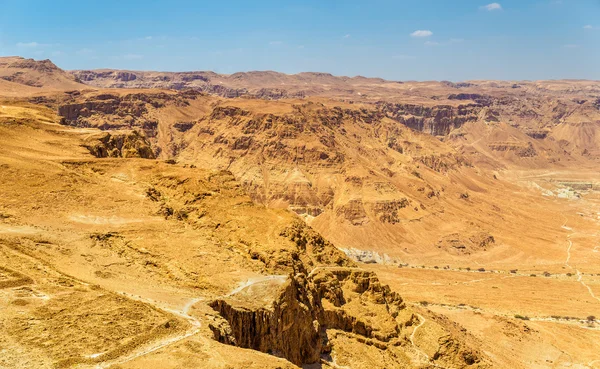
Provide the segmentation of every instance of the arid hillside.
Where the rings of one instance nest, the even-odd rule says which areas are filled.
[[[523,127],[489,116],[490,108],[484,104],[448,101],[443,105],[428,106],[409,104],[343,102],[321,98],[267,100],[252,98],[221,98],[190,90],[181,91],[120,89],[63,95],[49,103],[56,106],[64,124],[79,127],[95,127],[103,130],[132,129],[140,131],[148,140],[156,157],[186,164],[231,171],[255,201],[273,208],[287,208],[300,215],[340,248],[377,251],[411,263],[427,258],[436,263],[467,263],[481,257],[498,264],[518,252],[526,253],[521,259],[527,264],[529,258],[539,258],[539,244],[551,240],[558,228],[533,221],[537,216],[552,219],[556,210],[530,197],[530,190],[515,186],[506,170],[539,168],[560,170],[574,166],[584,169],[597,166],[596,143],[591,136],[582,134],[557,140],[550,134],[543,136],[528,135],[523,125],[532,123],[522,118]],[[566,131],[576,126],[543,116],[549,130]],[[596,114],[590,108],[575,103],[579,116]],[[574,142],[585,135],[589,147],[583,150]],[[510,106],[499,105],[498,111],[511,110]],[[587,124],[595,132],[597,122]],[[527,238],[525,249],[520,243]]]
[[[101,70],[64,72],[50,62],[3,57],[0,74],[0,190],[0,293],[5,295],[0,321],[0,367],[105,367],[140,368],[190,367],[423,368],[597,368],[600,363],[594,344],[600,337],[596,316],[600,316],[599,246],[600,198],[600,83],[587,81],[499,82],[395,82],[363,77],[346,78],[317,73],[287,75],[274,72],[241,73],[225,76],[209,72],[169,73]]]
[[[59,68],[49,60],[38,61],[31,59],[27,59],[20,57],[0,57],[0,80],[8,81],[20,85],[28,86],[33,88],[22,88],[22,91],[29,92],[39,92],[43,89],[44,92],[52,90],[81,89],[86,88],[75,77]],[[3,89],[7,87],[11,85],[2,84]],[[2,96],[7,96],[3,92]]]
[[[117,364],[123,367],[176,367],[191,365],[205,367],[284,367],[315,363],[323,367],[336,367],[336,361],[356,367],[404,367],[431,362],[458,367],[487,367],[490,361],[477,348],[479,343],[458,327],[437,314],[406,306],[401,297],[379,282],[375,274],[361,268],[290,212],[254,205],[230,172],[199,168],[194,165],[158,161],[145,154],[146,139],[129,131],[115,131],[105,134],[94,128],[64,127],[52,110],[27,103],[4,102],[0,111],[1,136],[0,163],[1,172],[0,243],[2,310],[2,367],[104,367]],[[97,159],[100,142],[111,156]],[[427,326],[419,330],[419,344],[413,342],[417,327],[427,322]],[[255,349],[239,355],[237,347]],[[262,353],[270,353],[286,361]]]

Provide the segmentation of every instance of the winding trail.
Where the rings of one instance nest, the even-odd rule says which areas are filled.
[[[193,298],[187,301],[181,309],[175,309],[167,307],[154,300],[122,292],[114,291],[119,295],[150,305],[157,309],[173,314],[185,320],[190,324],[190,328],[178,335],[165,337],[147,344],[139,346],[131,352],[115,359],[103,361],[90,366],[99,369],[107,368],[111,366],[125,363],[154,352],[168,346],[172,345],[197,334],[201,328],[201,321],[197,318],[190,314],[190,310],[198,303],[207,300],[203,297]],[[269,281],[276,280],[282,283],[288,278],[284,275],[270,275],[261,277],[252,278],[241,284],[237,287],[227,294],[216,298],[223,298],[232,296],[253,285]],[[101,353],[88,356],[93,359],[101,358],[106,353]]]
[[[424,361],[427,365],[442,369],[452,369],[447,367],[440,365],[432,361],[428,354],[422,350],[415,344],[414,339],[418,329],[422,327],[428,320],[420,314],[416,313],[415,314],[420,319],[420,324],[415,327],[409,338],[410,342],[414,349],[417,353],[419,358],[424,358],[424,360],[419,360],[419,363],[417,365]]]
[[[579,270],[576,270],[578,277],[578,279],[577,279],[583,286],[587,288],[588,291],[592,298],[596,299],[599,303],[600,302],[600,298],[597,297],[594,293],[590,286],[587,285],[582,279],[582,275]]]
[[[101,362],[92,366],[95,368],[107,368],[111,366],[125,363],[154,352],[158,350],[176,343],[197,334],[200,330],[201,326],[201,322],[195,317],[188,314],[192,306],[199,302],[204,300],[204,298],[195,298],[188,301],[181,310],[172,309],[160,305],[157,301],[121,292],[115,292],[120,295],[152,306],[157,309],[171,313],[185,320],[190,324],[190,328],[184,332],[175,336],[169,336],[138,347],[128,354],[114,359]],[[95,358],[101,357],[102,355],[95,356]],[[90,357],[94,358],[94,354]]]
[[[569,239],[568,238],[569,245],[567,249],[567,257],[565,263],[566,266],[569,266],[569,262],[571,257],[571,249],[573,244],[571,240]],[[568,237],[570,237],[569,235]]]
[[[416,315],[417,315],[421,323],[417,326],[415,328],[411,334],[409,339],[410,339],[411,344],[413,347],[418,353],[426,358],[426,361],[429,361],[429,356],[418,347],[414,342],[414,338],[419,328],[420,328],[425,324],[427,320],[421,315],[417,313]]]
[[[569,263],[571,258],[571,249],[573,245],[571,238],[572,234],[576,234],[571,227],[567,227],[568,218],[565,217],[565,221],[561,227],[571,233],[567,235],[567,240],[569,244],[567,251],[567,257],[565,262],[565,266],[575,271],[577,275],[577,281],[581,283],[588,291],[591,297],[599,302],[600,302],[600,298],[596,296],[590,286],[586,284],[583,280],[583,276],[581,272],[576,268],[572,267]]]

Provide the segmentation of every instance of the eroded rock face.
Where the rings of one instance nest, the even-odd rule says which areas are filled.
[[[280,293],[271,304],[267,303],[262,307],[251,306],[234,296],[213,301],[210,305],[228,322],[228,326],[221,323],[211,325],[215,338],[221,342],[253,349],[283,357],[297,365],[308,364],[318,362],[321,354],[327,350],[325,345],[327,329],[339,330],[379,341],[382,348],[392,340],[398,338],[399,328],[394,319],[400,309],[404,308],[401,298],[386,286],[382,286],[373,273],[356,269],[339,267],[333,269],[317,267],[314,272],[307,275],[300,273],[290,277]]]
[[[125,132],[121,133],[117,132],[100,134],[90,137],[84,144],[91,154],[99,158],[115,157],[132,158],[139,158],[154,159],[155,155],[148,141],[136,131],[131,132]]]
[[[251,310],[237,304],[235,300],[223,299],[214,301],[211,305],[229,324],[231,335],[223,334],[222,330],[212,328],[216,339],[224,343],[234,343],[238,346],[253,349],[283,357],[297,365],[317,362],[321,356],[322,342],[320,335],[320,327],[317,314],[321,309],[318,301],[307,288],[305,281],[300,277],[289,279],[281,294],[270,306]]]
[[[438,248],[444,249],[446,251],[453,254],[470,254],[486,250],[494,246],[495,246],[495,239],[490,233],[480,231],[478,232],[474,232],[470,234],[464,235],[456,233],[449,234],[441,238],[440,239],[437,244]]]
[[[431,107],[427,106],[411,104],[395,104],[382,102],[378,104],[378,107],[385,116],[395,120],[413,129],[437,136],[444,136],[449,134],[453,129],[458,128],[468,122],[472,122],[477,121],[481,106],[475,104],[461,105],[457,107],[446,105],[440,105]]]
[[[513,152],[519,157],[536,157],[537,153],[531,142],[526,143],[514,142],[495,142],[497,143],[492,143],[488,146],[494,151],[509,152]]]
[[[84,99],[77,99],[65,102],[58,106],[58,114],[61,118],[61,124],[79,127],[92,127],[104,130],[117,129],[130,129],[135,128],[144,130],[146,136],[154,137],[159,123],[151,116],[153,111],[170,105],[180,107],[189,105],[189,100],[194,100],[199,93],[192,91],[186,91],[176,94],[170,94],[161,92],[151,93],[111,94],[105,93],[89,96]]]

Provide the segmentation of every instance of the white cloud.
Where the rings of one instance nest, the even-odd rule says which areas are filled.
[[[122,57],[127,60],[131,60],[142,59],[143,57],[143,55],[135,54],[127,54]]]
[[[43,45],[36,42],[30,42],[22,43],[24,42],[20,42],[16,44],[17,47],[26,48],[35,48],[41,46]]]
[[[582,28],[589,30],[597,29],[599,27],[595,27],[591,25],[586,25]]]
[[[36,42],[35,41],[33,42],[19,42],[15,45],[20,48],[32,48],[30,49],[37,48],[44,48],[55,47],[59,47],[62,45],[58,43],[56,44],[48,44]]]
[[[146,36],[145,39],[147,40],[151,40],[154,38],[151,36]]]
[[[410,36],[415,37],[428,37],[433,35],[433,32],[429,30],[417,30],[410,34]]]
[[[342,37],[345,39],[347,39],[351,37],[351,35],[349,34],[347,34]]]
[[[480,9],[489,11],[502,10],[502,6],[498,3],[491,3],[484,6],[480,7]]]

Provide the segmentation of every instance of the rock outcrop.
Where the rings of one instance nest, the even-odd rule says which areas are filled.
[[[116,132],[106,133],[94,135],[87,139],[84,145],[90,152],[93,156],[100,158],[105,158],[109,157],[114,158],[118,157],[129,158],[139,158],[154,159],[155,155],[148,141],[136,131],[128,132],[120,132]]]
[[[308,274],[300,273],[290,275],[286,282],[267,300],[263,295],[274,292],[272,287],[264,286],[262,291],[251,293],[239,292],[233,295],[215,300],[209,304],[221,316],[211,322],[210,327],[216,340],[224,343],[257,350],[285,358],[297,365],[317,363],[333,349],[330,339],[341,335],[376,348],[395,358],[400,366],[410,364],[399,357],[395,351],[407,345],[407,336],[414,325],[415,315],[406,311],[402,298],[387,286],[382,285],[373,273],[357,268],[318,266]],[[457,367],[467,367],[481,362],[483,357],[480,353],[462,345],[453,334],[447,334],[436,342],[438,349],[431,362],[450,362]]]
[[[384,102],[379,102],[378,107],[382,113],[386,116],[399,122],[415,130],[427,133],[436,136],[447,136],[453,129],[458,128],[468,122],[473,122],[478,120],[478,116],[481,106],[476,104],[462,105],[456,107],[448,105],[427,106],[412,104],[395,104]]]
[[[531,142],[524,143],[520,142],[496,142],[489,144],[490,149],[495,151],[506,152],[512,152],[519,157],[524,158],[533,157],[537,155],[537,153]]]
[[[321,310],[319,303],[310,292],[300,278],[289,278],[280,295],[269,305],[252,310],[246,307],[242,302],[236,301],[235,297],[216,300],[210,305],[229,323],[231,334],[224,334],[223,330],[213,326],[211,328],[215,334],[215,339],[225,343],[233,343],[238,346],[270,353],[284,358],[299,366],[305,363],[314,363],[319,361],[322,348],[322,341],[320,337],[320,326],[317,313]]]

